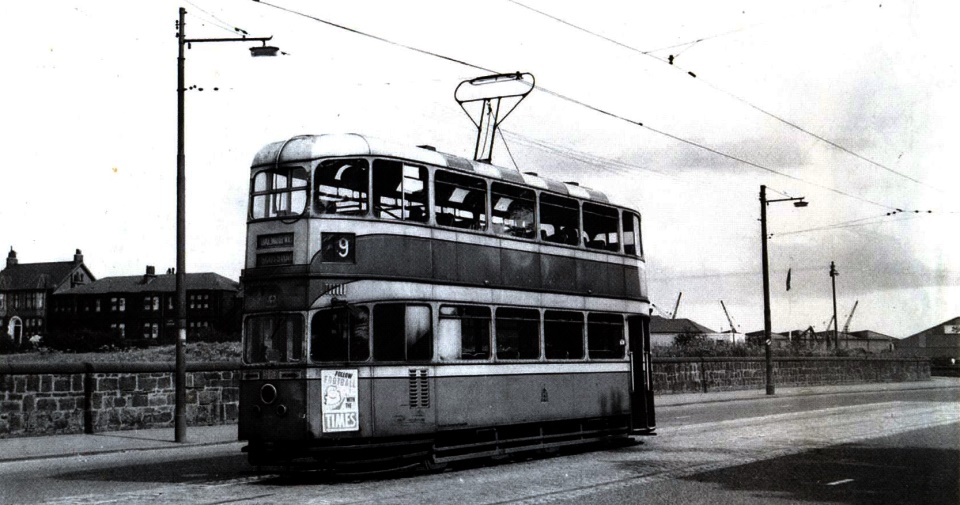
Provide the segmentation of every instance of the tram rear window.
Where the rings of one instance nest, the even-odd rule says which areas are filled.
[[[483,179],[437,170],[435,174],[435,189],[436,219],[438,225],[464,229],[481,230],[485,229],[487,221],[486,208],[486,183]]]
[[[378,361],[424,361],[431,360],[433,356],[432,339],[432,325],[430,307],[425,305],[411,305],[392,303],[385,303],[374,306],[374,359]]]
[[[306,207],[308,179],[307,171],[300,166],[290,168],[280,168],[261,171],[255,174],[252,182],[250,215],[252,219],[261,219],[299,215],[303,213]]]
[[[540,200],[540,229],[541,239],[547,242],[575,245],[580,245],[579,216],[579,209],[577,200],[542,193]]]
[[[583,223],[587,241],[585,245],[588,248],[619,252],[620,246],[618,227],[618,211],[612,208],[589,203],[583,203]]]
[[[621,315],[615,314],[591,313],[588,317],[588,351],[590,359],[614,359],[623,358],[625,354],[624,323]]]
[[[492,201],[491,220],[495,233],[524,238],[535,238],[535,191],[499,183],[492,183],[491,188]]]
[[[368,162],[363,159],[340,159],[322,161],[316,168],[314,177],[315,191],[313,207],[315,212],[319,214],[360,215],[366,214],[368,210],[368,191],[369,177]]]
[[[275,363],[296,362],[302,360],[303,334],[303,317],[298,314],[272,314],[266,315],[251,316],[246,319],[244,331],[244,358],[247,363]]]
[[[501,308],[496,311],[496,342],[498,359],[538,359],[540,355],[540,335],[539,328],[540,316],[538,311],[533,309]]]
[[[580,359],[584,357],[584,346],[583,337],[584,319],[582,313],[576,312],[544,311],[544,335],[545,355],[546,359]]]
[[[441,306],[438,330],[438,353],[440,360],[446,361],[459,359],[466,360],[485,360],[490,358],[490,330],[491,320],[490,309],[486,307],[466,306]]]
[[[310,357],[313,362],[337,362],[346,361],[359,362],[366,361],[370,356],[369,341],[369,313],[367,307],[357,306],[349,306],[319,311],[313,317],[311,323],[311,334]]]
[[[428,173],[426,168],[402,163],[394,161],[376,160],[373,166],[373,195],[374,215],[383,219],[389,219],[419,222],[426,222],[428,218],[428,197],[427,188]]]

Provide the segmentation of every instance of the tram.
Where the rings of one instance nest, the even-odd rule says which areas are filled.
[[[649,311],[639,213],[611,203],[604,194],[584,187],[442,153],[429,146],[405,147],[357,134],[301,135],[265,146],[255,155],[251,170],[245,265],[241,279],[244,296],[243,353],[239,407],[239,435],[250,462],[256,465],[339,464],[378,461],[422,463],[431,466],[471,458],[497,456],[654,434],[655,420],[650,370]]]

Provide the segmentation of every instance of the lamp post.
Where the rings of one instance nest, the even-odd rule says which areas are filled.
[[[773,379],[773,365],[771,343],[771,323],[769,277],[766,217],[766,208],[770,203],[792,201],[795,207],[807,207],[808,202],[803,201],[803,197],[766,200],[766,186],[761,184],[760,189],[761,215],[762,256],[763,297],[764,307],[764,331],[763,335],[765,350],[766,376],[766,395],[775,395],[775,387]]]
[[[184,100],[185,84],[184,76],[185,48],[193,43],[216,42],[247,42],[256,41],[261,42],[261,46],[250,48],[252,56],[274,56],[279,49],[265,44],[273,37],[255,37],[188,39],[185,34],[185,10],[182,6],[179,10],[178,33],[178,85],[177,90],[178,106],[177,195],[177,216],[176,239],[177,245],[175,279],[176,287],[176,330],[177,328],[175,379],[175,442],[185,442],[186,434],[185,404],[186,400],[186,360],[185,356],[186,328],[185,244],[185,197]]]

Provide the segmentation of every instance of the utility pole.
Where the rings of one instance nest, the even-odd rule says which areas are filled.
[[[831,262],[830,269],[830,273],[833,295],[833,317],[834,325],[833,332],[835,349],[839,349],[838,330],[837,307],[835,278],[840,274],[836,271],[835,264],[832,260]]]

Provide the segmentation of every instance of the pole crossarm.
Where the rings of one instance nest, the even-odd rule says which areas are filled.
[[[270,41],[274,36],[270,36],[268,37],[243,37],[221,38],[208,38],[186,39],[182,42],[189,44],[193,43],[216,42],[265,42]]]

